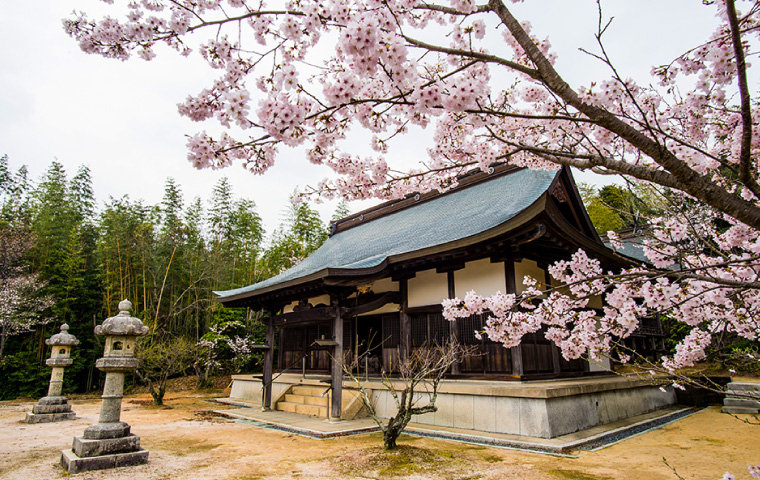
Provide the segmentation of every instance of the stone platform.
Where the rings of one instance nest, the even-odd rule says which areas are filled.
[[[429,437],[479,445],[496,446],[557,455],[574,456],[574,452],[583,450],[592,451],[623,440],[631,436],[666,425],[696,412],[693,408],[668,407],[663,409],[594,427],[581,431],[549,439],[545,438],[497,433],[489,433],[475,430],[452,427],[438,427],[417,423],[413,420],[403,432],[408,435]],[[331,421],[318,417],[278,411],[264,411],[249,404],[242,408],[219,410],[215,411],[222,417],[232,418],[255,427],[272,429],[317,439],[324,439],[356,435],[379,431],[379,427],[369,417],[345,421]],[[241,406],[243,402],[224,399],[216,399],[219,403]]]
[[[635,377],[610,375],[546,381],[504,381],[449,379],[442,381],[438,388],[437,412],[415,416],[414,423],[435,427],[464,429],[473,431],[544,438],[553,438],[611,423],[666,408],[677,403],[672,387],[661,387]],[[261,405],[261,380],[251,375],[234,375],[229,401],[254,406]],[[323,385],[330,380],[328,376],[313,375],[283,374],[272,385],[272,406],[294,385]],[[362,384],[372,392],[372,398],[379,416],[387,418],[395,414],[395,403],[380,381],[370,378]],[[351,381],[343,380],[343,391],[358,388]]]
[[[40,399],[36,405],[34,405],[31,413],[27,413],[25,421],[29,424],[57,422],[57,421],[74,420],[76,417],[76,413],[72,411],[72,406],[68,403],[66,398],[62,396],[48,396]]]

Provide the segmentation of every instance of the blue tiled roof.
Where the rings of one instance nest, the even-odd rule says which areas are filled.
[[[559,173],[555,171],[538,171],[523,169],[469,186],[455,189],[446,194],[371,220],[333,235],[318,250],[295,266],[276,276],[252,285],[236,289],[218,292],[219,300],[264,289],[269,290],[281,283],[297,281],[303,278],[316,275],[329,269],[359,270],[378,266],[389,257],[410,253],[464,239],[487,231],[508,221],[539,199],[547,190]]]
[[[632,238],[623,238],[621,241],[622,247],[615,250],[617,253],[642,262],[649,262],[649,259],[645,256],[643,241],[642,237],[636,237]],[[605,246],[612,248],[611,242],[605,242]]]

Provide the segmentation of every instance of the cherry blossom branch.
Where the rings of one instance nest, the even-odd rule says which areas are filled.
[[[646,154],[670,173],[676,179],[680,188],[707,204],[725,212],[751,226],[760,229],[760,207],[749,201],[736,197],[705,177],[696,172],[669,151],[639,131],[628,125],[606,110],[582,101],[578,95],[559,75],[548,60],[533,42],[520,24],[512,15],[501,0],[489,0],[489,4],[497,14],[535,65],[540,79],[544,84],[569,104],[597,122],[601,126],[618,135]],[[646,181],[654,181],[629,171],[625,173]]]
[[[741,175],[741,181],[753,192],[756,197],[760,197],[760,186],[752,174],[750,151],[752,140],[752,131],[753,127],[750,95],[747,80],[746,63],[744,55],[744,46],[741,39],[739,24],[734,0],[725,0],[728,21],[731,31],[731,38],[736,61],[737,78],[740,94],[742,125],[741,148],[739,159]]]

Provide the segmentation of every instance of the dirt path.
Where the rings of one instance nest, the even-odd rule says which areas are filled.
[[[142,440],[142,445],[151,452],[148,465],[96,472],[86,472],[69,478],[123,480],[204,480],[401,478],[420,479],[529,479],[533,480],[664,479],[672,480],[677,478],[662,461],[663,457],[686,479],[719,479],[727,469],[740,479],[748,478],[747,463],[760,464],[760,426],[751,426],[719,412],[718,406],[708,409],[663,428],[638,436],[596,452],[583,453],[576,459],[404,436],[399,440],[400,450],[389,454],[382,451],[380,437],[376,434],[319,441],[227,420],[214,419],[207,412],[224,406],[208,402],[210,398],[190,393],[168,394],[168,409],[150,408],[150,396],[142,395],[125,398],[122,418]],[[28,425],[22,422],[25,412],[31,410],[32,402],[0,402],[0,480],[60,479],[68,477],[58,465],[61,449],[70,448],[73,437],[98,420],[99,400],[74,400],[73,404],[79,418],[75,421],[48,424]]]

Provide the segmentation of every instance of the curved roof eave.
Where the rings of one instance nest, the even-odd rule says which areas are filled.
[[[316,252],[299,264],[279,275],[250,286],[232,290],[215,292],[218,301],[225,303],[249,299],[328,278],[343,278],[379,274],[391,264],[477,243],[507,232],[525,223],[543,211],[552,185],[556,185],[559,172],[534,171],[526,169],[455,190],[397,213],[373,220],[332,237]],[[469,209],[459,209],[462,204],[470,205]],[[437,244],[439,238],[451,238]],[[352,250],[348,255],[344,250]]]
[[[466,247],[506,233],[527,223],[542,213],[546,202],[547,194],[544,194],[528,207],[507,222],[490,229],[465,238],[406,253],[388,256],[377,266],[362,268],[326,268],[305,276],[269,286],[235,295],[226,296],[218,300],[225,303],[263,295],[283,290],[314,281],[342,277],[358,277],[378,274],[393,264],[442,252],[456,248]],[[218,295],[223,292],[213,292]]]

